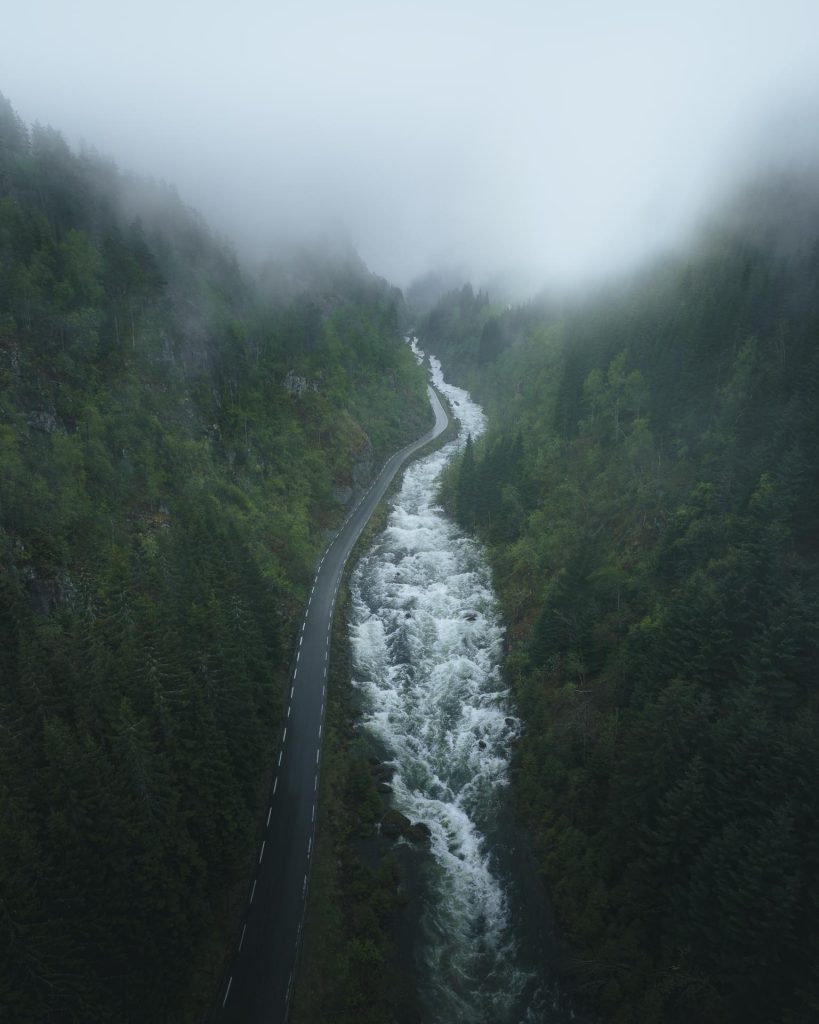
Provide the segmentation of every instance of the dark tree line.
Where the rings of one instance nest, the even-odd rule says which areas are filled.
[[[324,268],[322,285],[277,293],[243,273],[234,255],[172,193],[127,179],[98,156],[73,154],[55,131],[24,126],[0,97],[0,1018],[17,1022],[185,1021],[202,1015],[219,974],[232,894],[253,848],[259,798],[275,741],[297,618],[325,530],[343,515],[333,489],[351,483],[355,468],[417,436],[429,415],[423,377],[399,335],[400,296],[361,267]],[[288,373],[309,383],[302,395],[284,388]]]
[[[764,181],[721,214],[691,249],[601,294],[559,309],[544,302],[501,313],[463,301],[463,291],[441,301],[459,309],[458,330],[441,351],[490,410],[490,432],[462,458],[445,485],[445,497],[460,520],[487,539],[509,626],[508,667],[527,727],[515,760],[518,803],[536,838],[567,946],[565,967],[578,993],[612,1022],[805,1022],[819,1018],[819,754],[819,532],[819,203],[812,184],[797,180]],[[488,324],[503,341],[484,358]],[[440,309],[430,320],[430,331],[448,315]]]

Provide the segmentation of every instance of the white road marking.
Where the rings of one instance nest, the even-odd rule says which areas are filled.
[[[258,880],[254,879],[251,893],[249,903],[251,903],[252,904],[256,889],[257,881]]]
[[[278,778],[276,775],[274,782],[273,793],[275,796],[277,786]]]
[[[304,875],[303,888],[302,895],[304,899],[304,897],[306,893],[307,881],[307,876],[306,874]]]
[[[260,852],[259,859],[259,863],[261,863],[263,856],[265,848],[265,840],[263,840]]]
[[[297,664],[300,658],[300,655],[301,651],[299,649],[299,652],[297,654]]]
[[[281,750],[279,755],[278,762],[278,766],[281,766],[283,752]]]
[[[287,731],[287,727],[285,726],[282,739],[283,744],[286,740]]]
[[[299,647],[301,647],[303,640],[304,625],[302,628],[302,635],[300,636],[299,643]]]
[[[243,945],[245,937],[246,931],[246,923],[243,927],[242,933],[238,949],[240,953],[241,952]]]
[[[322,730],[322,726],[320,722],[319,727],[319,734],[318,732],[319,738],[321,738]]]
[[[312,809],[311,818],[311,822],[314,822],[315,818],[315,804],[314,802]]]
[[[314,780],[314,791],[317,790],[317,784],[318,778],[317,780],[317,775],[316,773]]]
[[[266,824],[266,827],[269,827],[271,818],[272,810],[272,804],[269,808]],[[274,793],[275,791],[275,785],[274,787]]]
[[[318,765],[319,761],[320,752],[318,749],[316,752],[316,762]]]
[[[232,983],[232,975],[229,979],[223,1001],[223,1007],[225,1006],[227,1001],[230,990]]]
[[[290,716],[291,710],[291,706],[292,705],[288,704],[287,714],[286,717],[289,718]]]

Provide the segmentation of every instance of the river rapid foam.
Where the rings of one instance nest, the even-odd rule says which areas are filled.
[[[471,436],[476,439],[486,427],[484,414],[465,391],[445,382],[437,359],[430,357],[432,383],[449,401],[462,426],[455,441],[408,467],[383,532],[360,561],[352,577],[351,635],[355,685],[361,693],[362,727],[378,740],[394,768],[392,804],[414,821],[426,822],[431,831],[431,866],[424,874],[417,970],[425,1021],[441,1024],[503,1024],[543,1021],[543,991],[533,970],[522,966],[508,878],[494,852],[508,802],[509,754],[519,726],[501,672],[504,630],[482,546],[462,532],[436,503],[437,481],[444,466]]]

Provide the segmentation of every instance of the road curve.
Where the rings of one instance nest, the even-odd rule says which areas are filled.
[[[212,1015],[215,1024],[284,1024],[288,1016],[303,925],[314,840],[329,653],[335,598],[346,560],[359,536],[404,461],[447,429],[448,417],[434,389],[428,388],[436,423],[423,436],[389,458],[371,486],[327,548],[318,565],[298,639],[295,668],[290,682],[286,714],[255,866],[236,949]]]

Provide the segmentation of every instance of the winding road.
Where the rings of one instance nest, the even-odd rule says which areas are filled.
[[[259,849],[236,949],[212,1019],[221,1024],[285,1024],[292,999],[298,953],[301,942],[314,841],[327,678],[334,605],[345,563],[359,536],[400,467],[415,453],[446,430],[449,420],[435,391],[429,386],[429,396],[435,415],[435,425],[416,441],[390,457],[370,487],[327,548],[318,565],[301,628],[283,728]]]

